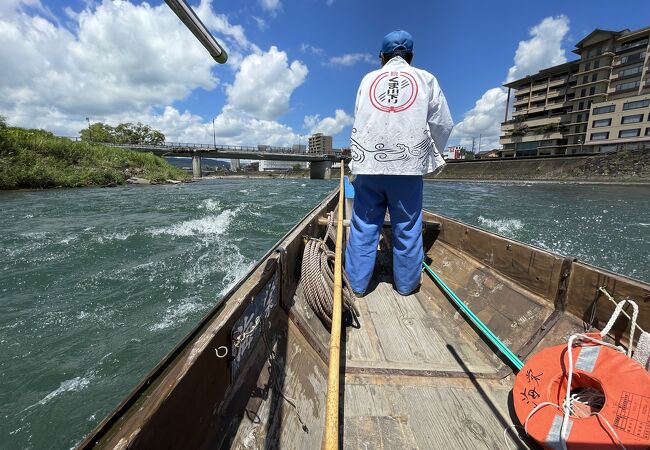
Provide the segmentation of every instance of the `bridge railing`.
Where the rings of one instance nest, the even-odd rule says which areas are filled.
[[[195,143],[171,142],[165,142],[158,144],[134,143],[120,143],[98,142],[90,141],[93,143],[113,147],[148,150],[158,150],[173,151],[179,153],[191,153],[205,151],[223,150],[224,151],[260,153],[261,152],[267,153],[290,154],[314,154],[290,147],[285,147],[265,145],[252,146],[234,145],[211,144]],[[330,156],[341,155],[337,152],[331,151],[332,152],[318,153],[319,156],[325,155]],[[73,141],[81,141],[80,137],[65,137]]]

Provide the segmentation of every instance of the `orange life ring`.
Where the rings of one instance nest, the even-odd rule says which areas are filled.
[[[602,419],[606,419],[613,428],[621,441],[627,448],[637,450],[650,448],[650,376],[640,364],[611,348],[586,342],[572,348],[573,366],[572,393],[578,388],[593,388],[604,393],[605,401],[598,415],[593,414],[586,417],[571,417],[565,431],[567,449],[589,450],[593,449],[620,448],[618,441]],[[528,434],[546,449],[562,449],[559,435],[564,413],[553,405],[541,407],[525,422],[532,410],[543,402],[550,402],[561,406],[565,400],[568,366],[567,345],[560,345],[544,349],[528,360],[516,377],[513,392],[513,402],[517,416],[522,425],[526,425]]]

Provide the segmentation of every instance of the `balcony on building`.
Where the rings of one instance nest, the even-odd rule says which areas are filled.
[[[627,42],[620,45],[620,46],[616,47],[615,51],[617,55],[629,51],[643,47],[647,47],[648,43],[648,37],[639,40]]]

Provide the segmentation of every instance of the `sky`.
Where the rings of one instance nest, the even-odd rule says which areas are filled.
[[[475,146],[475,151],[496,148],[507,95],[501,84],[575,58],[574,45],[595,28],[610,30],[636,29],[650,26],[650,3],[646,0],[607,1],[597,0],[494,1],[276,0],[192,0],[188,1],[230,56],[226,65],[216,64],[162,0],[0,0],[0,112],[11,125],[46,129],[63,136],[77,136],[89,121],[109,123],[142,122],[162,131],[170,142],[213,143],[228,145],[282,145],[305,144],[308,135],[317,132],[334,135],[334,147],[348,147],[357,90],[363,75],[379,67],[378,55],[383,35],[398,28],[409,31],[415,40],[413,65],[435,74],[445,94],[456,124],[448,145]]]

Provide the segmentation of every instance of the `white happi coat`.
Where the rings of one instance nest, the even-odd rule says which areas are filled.
[[[441,156],[453,127],[453,123],[445,97],[435,77],[426,71],[412,67],[402,57],[394,57],[381,68],[366,75],[361,82],[356,101],[355,116],[350,145],[352,157],[350,167],[353,174],[393,175],[423,175],[446,163]]]

